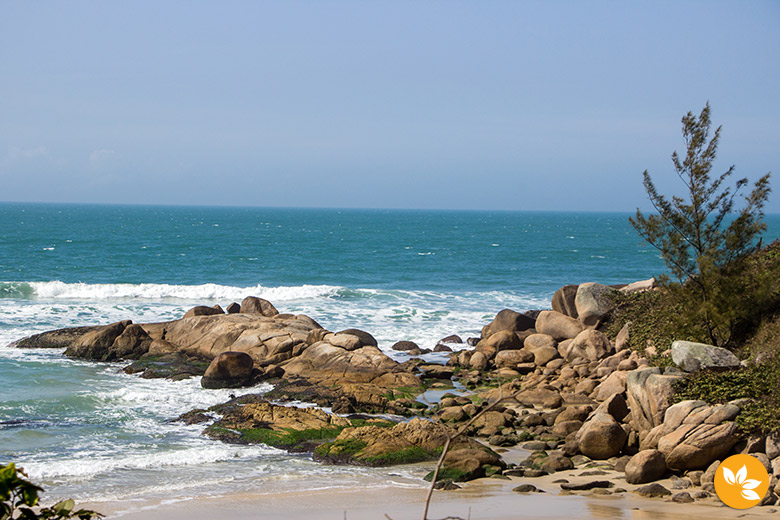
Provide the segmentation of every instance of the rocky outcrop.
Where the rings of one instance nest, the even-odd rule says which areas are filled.
[[[122,359],[138,359],[149,351],[153,341],[142,327],[127,320],[94,329],[75,339],[65,351],[66,356],[99,361],[112,361]]]
[[[703,369],[712,368],[731,368],[740,366],[740,361],[733,353],[726,349],[701,343],[696,343],[688,341],[676,341],[672,343],[671,351],[672,359],[676,365],[687,372],[696,372]]]
[[[673,383],[683,378],[678,375],[663,375],[660,368],[655,367],[635,370],[628,373],[626,380],[627,401],[631,412],[631,418],[636,431],[648,431],[661,424],[666,410],[671,404],[671,398],[674,392]]]
[[[252,359],[248,354],[241,352],[234,352],[228,351],[220,354],[213,359],[203,376],[201,380],[201,385],[205,388],[238,388],[251,384],[252,380],[254,364]]]
[[[9,347],[22,348],[67,348],[78,339],[88,333],[96,331],[104,327],[102,326],[85,326],[81,327],[65,328],[45,332],[37,334],[21,339],[10,344]]]

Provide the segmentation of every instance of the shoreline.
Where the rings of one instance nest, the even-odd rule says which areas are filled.
[[[630,490],[638,486],[626,486],[628,492],[597,496],[591,492],[563,494],[554,480],[565,478],[571,482],[585,482],[593,478],[576,475],[577,471],[560,473],[532,479],[513,477],[509,480],[497,479],[481,479],[466,483],[461,490],[434,492],[429,513],[431,519],[458,517],[474,520],[509,520],[519,518],[545,520],[593,519],[676,520],[682,517],[695,520],[742,518],[776,518],[778,509],[765,507],[737,510],[725,506],[715,497],[688,504],[675,503],[668,499],[651,499],[636,495]],[[213,497],[148,501],[94,502],[78,503],[79,507],[93,509],[105,514],[107,519],[136,520],[204,520],[217,517],[227,517],[238,520],[268,520],[281,518],[296,520],[315,518],[323,520],[360,519],[403,520],[420,518],[427,490],[388,486],[378,489],[350,488],[263,494],[246,493]],[[516,493],[511,490],[521,483],[532,483],[545,493]],[[601,478],[614,480],[619,472],[609,472]],[[671,479],[663,479],[659,483],[670,487]]]

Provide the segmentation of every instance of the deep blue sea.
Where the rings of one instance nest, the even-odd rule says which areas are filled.
[[[412,340],[427,348],[446,335],[475,336],[498,310],[548,308],[553,291],[564,284],[585,282],[628,283],[665,272],[657,252],[635,235],[626,214],[237,208],[17,204],[2,203],[0,215],[0,462],[16,461],[47,488],[47,497],[75,496],[91,500],[133,500],[210,495],[261,490],[268,492],[347,486],[423,485],[418,469],[343,468],[314,464],[309,458],[259,446],[230,446],[200,438],[201,427],[167,423],[182,412],[227,400],[229,391],[201,389],[197,380],[177,382],[142,379],[120,373],[121,364],[88,363],[64,358],[61,351],[32,351],[4,347],[16,339],[49,329],[130,319],[145,322],[175,319],[193,305],[225,305],[253,294],[271,300],[281,312],[306,313],[331,331],[354,326],[371,332],[387,352],[402,361],[405,357],[388,349],[397,340]],[[780,216],[768,216],[767,242],[780,236]]]

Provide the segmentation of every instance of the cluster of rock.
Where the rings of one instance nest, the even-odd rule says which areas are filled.
[[[19,347],[67,347],[66,355],[102,361],[135,360],[126,370],[148,377],[187,377],[201,374],[203,387],[240,387],[268,379],[276,387],[263,396],[244,396],[209,411],[194,411],[181,418],[189,422],[210,422],[205,434],[227,442],[261,442],[286,449],[310,451],[323,462],[377,465],[435,459],[448,438],[455,439],[445,461],[444,477],[457,481],[484,476],[530,478],[560,471],[586,470],[595,476],[608,469],[624,472],[626,485],[651,484],[636,491],[659,497],[672,492],[652,482],[672,475],[683,489],[674,500],[687,501],[712,494],[714,473],[720,461],[733,453],[750,453],[763,462],[773,480],[762,504],[774,504],[780,491],[780,434],[745,437],[734,422],[747,402],[741,401],[712,405],[699,401],[674,402],[675,383],[701,369],[727,369],[741,363],[731,352],[708,345],[676,341],[670,350],[674,368],[653,367],[641,353],[626,348],[631,326],[626,325],[615,338],[609,338],[599,328],[609,316],[615,291],[650,290],[653,280],[617,287],[591,283],[564,286],[554,294],[550,310],[521,313],[506,309],[499,312],[476,339],[443,338],[433,350],[448,353],[458,343],[446,366],[415,359],[400,364],[383,353],[370,333],[354,329],[331,333],[306,315],[280,314],[270,302],[252,297],[226,307],[194,307],[181,320],[140,325],[125,321],[105,326],[52,331],[16,342]],[[480,438],[500,451],[518,444],[532,453],[520,465],[508,465],[474,438]],[[448,393],[432,408],[414,398],[428,387],[452,388],[457,382],[474,391]],[[315,408],[304,409],[273,404],[269,401],[301,400],[331,407],[334,414]],[[403,423],[358,415],[354,412],[428,416]],[[392,348],[418,357],[427,351],[410,342],[397,342]],[[609,494],[615,483],[594,480],[588,488]],[[454,436],[454,431],[467,425],[467,436]],[[579,484],[565,484],[567,492],[580,490]],[[487,411],[486,406],[498,399],[504,400]]]
[[[746,401],[710,405],[699,400],[674,403],[674,385],[689,373],[706,368],[724,369],[739,366],[739,359],[726,349],[678,340],[669,351],[677,368],[651,367],[647,358],[625,347],[631,327],[624,327],[613,342],[597,328],[608,315],[612,300],[610,294],[621,289],[592,283],[576,286],[565,286],[555,293],[552,303],[553,310],[524,314],[504,309],[484,329],[476,348],[453,354],[448,364],[461,368],[458,377],[466,381],[506,381],[500,387],[481,394],[487,400],[510,396],[505,409],[489,413],[490,417],[475,424],[477,435],[486,436],[491,445],[510,446],[531,438],[535,439],[522,445],[533,452],[519,468],[509,468],[504,474],[531,477],[597,463],[603,468],[618,468],[630,484],[648,483],[672,475],[704,488],[697,497],[713,492],[713,475],[721,460],[733,453],[750,453],[762,461],[773,479],[763,505],[774,504],[780,491],[780,453],[775,447],[780,434],[744,439],[735,422]],[[442,422],[461,423],[479,411],[462,399],[454,397],[440,402],[435,417]],[[635,290],[635,285],[621,290]]]

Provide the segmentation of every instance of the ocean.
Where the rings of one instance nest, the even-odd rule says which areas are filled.
[[[502,308],[521,310],[548,308],[555,289],[570,282],[628,283],[665,272],[657,251],[641,241],[623,213],[559,213],[182,207],[77,205],[1,203],[0,216],[0,462],[13,461],[25,468],[32,479],[46,487],[46,500],[71,496],[90,501],[180,500],[245,492],[270,493],[358,485],[368,488],[392,485],[422,487],[419,467],[371,468],[323,466],[309,458],[262,446],[233,446],[202,438],[202,426],[169,422],[181,413],[226,401],[232,390],[202,390],[197,379],[182,381],[146,380],[120,372],[124,363],[96,363],[67,359],[57,350],[25,350],[4,347],[21,337],[56,328],[122,321],[146,322],[176,319],[194,305],[225,305],[251,295],[267,298],[282,312],[306,313],[331,331],[354,327],[372,332],[385,352],[401,361],[407,358],[389,348],[396,340],[411,340],[428,349],[448,334],[472,337]],[[780,215],[768,216],[767,241],[780,236]],[[238,392],[261,392],[271,387],[263,385]]]

